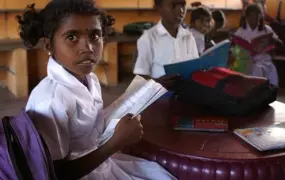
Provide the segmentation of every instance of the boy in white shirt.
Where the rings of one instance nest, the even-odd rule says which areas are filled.
[[[176,84],[180,78],[179,79],[179,75],[169,76],[165,76],[164,65],[197,58],[199,57],[197,49],[194,38],[192,34],[189,30],[182,27],[186,12],[186,0],[154,0],[154,4],[160,15],[161,19],[157,25],[146,31],[144,33],[140,38],[137,43],[138,55],[134,69],[134,74],[142,75],[143,76],[154,79],[168,89],[172,89]]]
[[[190,31],[191,31],[195,39],[197,46],[199,54],[202,54],[205,50],[205,35],[209,32],[211,28],[211,24],[212,16],[211,12],[208,8],[204,6],[200,6],[193,10],[191,14],[191,18],[190,23],[191,27]]]

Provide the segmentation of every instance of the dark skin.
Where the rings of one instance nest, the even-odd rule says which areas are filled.
[[[179,26],[181,26],[181,23],[184,21],[186,13],[186,1],[184,0],[164,0],[161,5],[157,6],[156,7],[161,17],[163,25],[172,36],[175,37],[177,36]]]
[[[209,32],[211,28],[211,17],[205,17],[201,18],[197,20],[196,21],[196,22],[191,25],[191,26],[197,30],[201,33],[205,35],[205,34]]]
[[[46,42],[46,47],[47,49],[57,61],[60,64],[67,70],[82,82],[85,76],[91,72],[98,61],[100,60],[103,48],[103,42],[101,22],[98,16],[90,15],[81,16],[81,15],[72,14],[65,19],[59,28],[55,33],[53,39],[53,44],[50,44],[50,40]],[[132,119],[132,115],[127,115],[122,118],[116,126],[114,134],[109,141],[94,151],[84,156],[74,160],[62,159],[64,160],[56,160],[54,163],[56,172],[59,179],[78,179],[84,177],[98,167],[107,159],[116,152],[126,146],[139,141],[143,133],[143,128],[140,122],[140,115]]]
[[[262,16],[261,14],[252,12],[251,14],[250,12],[246,18],[246,22],[247,21],[251,29],[253,30],[257,28],[259,24],[258,24]],[[283,47],[283,43],[280,39],[272,38],[272,43],[274,43],[279,46]],[[265,43],[261,43],[261,44],[259,47],[258,45],[255,49],[256,52],[261,52],[264,48],[264,46],[262,44],[266,44],[265,45],[269,43],[267,42],[263,42]]]
[[[163,25],[169,33],[169,34],[175,38],[177,37],[178,32],[178,28],[180,27],[184,20],[186,13],[186,1],[184,0],[164,0],[161,5],[157,6],[156,7],[161,17],[162,23]],[[163,85],[165,88],[169,90],[173,90],[179,81],[181,77],[177,74],[175,75],[166,75],[156,79],[153,79],[157,82]],[[149,76],[141,75],[145,78],[150,79],[150,77]]]

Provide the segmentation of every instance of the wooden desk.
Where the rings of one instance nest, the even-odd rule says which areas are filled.
[[[285,104],[278,102],[274,102],[266,109],[246,118],[229,118],[230,131],[226,133],[210,133],[179,131],[175,131],[170,128],[168,122],[169,114],[173,113],[182,115],[191,116],[191,108],[176,102],[170,106],[169,100],[159,100],[143,113],[142,118],[142,122],[144,126],[144,135],[142,141],[126,149],[125,152],[130,154],[152,160],[157,162],[167,169],[181,180],[195,179],[196,180],[207,179],[240,180],[244,179],[251,180],[261,180],[265,179],[272,180],[285,180],[285,151],[266,153],[261,153],[256,150],[233,134],[232,130],[236,128],[240,128],[271,125],[276,123],[285,122]]]

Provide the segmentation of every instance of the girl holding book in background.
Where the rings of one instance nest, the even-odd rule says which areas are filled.
[[[272,28],[264,23],[264,18],[263,13],[259,5],[255,4],[250,4],[245,8],[243,16],[242,15],[240,26],[234,35],[250,42],[254,39],[261,36],[268,34],[272,34],[272,38],[269,40],[273,43],[282,43],[276,34],[272,29]],[[270,83],[274,85],[278,86],[278,77],[276,68],[272,61],[270,53],[262,52],[265,47],[262,42],[260,45],[254,48],[255,52],[258,52],[254,55],[250,56],[250,60],[248,60],[247,66],[249,66],[249,72],[245,72],[250,75],[268,78]],[[270,42],[267,42],[266,44],[272,43]]]
[[[206,6],[201,5],[197,7],[191,12],[190,29],[190,31],[193,35],[195,39],[199,54],[201,55],[206,49],[205,42],[205,35],[210,32],[211,28],[212,13],[211,12]]]
[[[93,0],[61,0],[57,1],[50,1],[43,10],[37,12],[33,4],[27,8],[22,16],[16,16],[20,25],[20,36],[28,47],[34,47],[38,43],[40,39],[44,39],[45,47],[49,55],[49,59],[47,69],[48,75],[35,88],[30,95],[26,108],[27,112],[33,121],[35,126],[46,142],[51,153],[57,175],[59,179],[75,179],[102,180],[106,179],[111,180],[127,180],[140,179],[155,180],[159,179],[164,180],[171,180],[176,179],[160,166],[156,163],[117,152],[126,146],[138,141],[142,136],[142,126],[140,122],[140,117],[132,117],[132,115],[127,115],[118,121],[113,134],[107,142],[102,141],[102,135],[108,125],[103,116],[103,104],[100,85],[96,75],[92,73],[94,67],[101,58],[103,47],[103,41],[107,34],[107,29],[111,24],[109,20],[102,11],[96,8]]]

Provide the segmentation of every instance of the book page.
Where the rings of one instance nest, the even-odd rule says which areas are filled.
[[[149,80],[145,83],[141,78],[142,77],[135,77],[135,78],[125,93],[120,97],[112,104],[110,105],[104,114],[106,122],[108,123],[112,119],[120,119],[124,116],[129,113],[136,115],[141,112],[142,109],[147,107],[145,106],[151,104],[148,102],[153,102],[163,95],[162,93],[157,93],[163,90],[164,93],[167,90],[161,86],[158,82],[157,84],[154,80]],[[158,96],[154,96],[158,94],[160,95]]]
[[[115,109],[124,101],[135,92],[147,83],[147,79],[146,81],[143,77],[137,75],[132,81],[126,90],[123,95],[122,95],[111,104],[107,107],[104,110],[104,114],[105,120],[114,110]],[[109,123],[108,121],[107,124]]]
[[[112,136],[114,132],[116,126],[122,117],[129,113],[133,114],[135,118],[139,114],[148,107],[159,98],[167,92],[167,91],[161,84],[157,83],[153,80],[146,81],[145,79],[139,76],[136,76],[124,94],[120,97],[112,104],[108,108],[108,112],[105,113],[106,129],[98,140],[100,146],[107,142]]]
[[[225,44],[229,43],[231,42],[227,39],[225,40],[224,40],[218,43],[214,46],[208,49],[201,54],[201,56],[204,56],[210,53],[211,52],[212,52],[216,49],[224,45]]]

